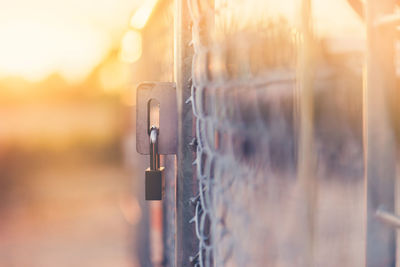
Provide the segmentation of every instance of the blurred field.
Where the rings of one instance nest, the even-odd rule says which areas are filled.
[[[143,2],[133,0],[107,1],[53,1],[47,0],[31,1],[24,0],[3,3],[0,14],[0,122],[0,267],[93,266],[135,266],[135,229],[141,213],[135,194],[134,178],[123,154],[132,153],[123,145],[131,126],[131,106],[134,99],[131,95],[132,65],[122,60],[123,51],[122,45],[132,14]],[[137,39],[137,43],[125,42],[125,46],[141,45]],[[141,49],[136,56],[140,57]]]
[[[0,108],[0,205],[0,266],[33,266],[134,266],[133,251],[134,224],[141,214],[133,195],[132,179],[122,165],[120,151],[121,131],[119,121],[123,114],[114,103],[110,101],[105,103],[63,104],[42,103],[4,108]]]

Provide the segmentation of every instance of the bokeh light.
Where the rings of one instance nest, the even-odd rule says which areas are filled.
[[[54,73],[58,73],[67,81],[77,83],[85,79],[113,48],[119,46],[120,39],[126,29],[133,10],[139,5],[141,1],[130,1],[126,0],[116,1],[73,0],[67,1],[57,0],[53,1],[47,0],[30,1],[26,0],[16,0],[1,4],[0,13],[0,77],[17,76],[33,81],[39,81]]]
[[[132,28],[138,29],[142,29],[146,24],[154,8],[158,1],[159,0],[146,0],[135,13],[132,17],[131,20],[130,24]]]
[[[121,49],[120,58],[123,62],[132,63],[138,60],[140,57],[142,53],[142,39],[141,35],[138,31],[132,30],[128,30],[123,37],[121,45]]]

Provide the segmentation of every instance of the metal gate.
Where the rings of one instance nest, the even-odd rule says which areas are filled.
[[[160,2],[146,27],[148,43],[161,43],[166,38],[174,44],[173,58],[167,56],[167,67],[159,71],[177,84],[179,146],[176,157],[166,158],[167,168],[177,170],[170,175],[164,203],[164,265],[172,266],[395,266],[395,229],[398,219],[395,215],[396,142],[395,137],[397,88],[395,84],[395,27],[398,20],[395,14],[396,0],[345,1],[299,0],[263,1],[225,0],[177,0]],[[175,26],[171,41],[171,31],[154,32],[150,30],[161,23],[164,10],[171,12]],[[140,62],[154,62],[154,50],[149,47],[147,55]],[[156,75],[145,79],[158,80]]]

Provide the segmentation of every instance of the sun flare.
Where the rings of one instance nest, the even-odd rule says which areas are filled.
[[[120,39],[129,24],[129,18],[131,13],[140,2],[135,0],[125,0],[117,1],[107,0],[103,1],[89,0],[82,1],[78,0],[65,1],[61,0],[39,0],[35,1],[25,0],[16,0],[0,5],[0,77],[16,76],[32,81],[39,81],[54,73],[58,73],[70,82],[78,82],[83,80],[107,55],[113,49],[120,44]]]
[[[0,47],[0,76],[14,75],[18,75],[30,80],[36,81],[44,78],[54,72],[58,72],[70,81],[79,80],[87,75],[94,65],[98,64],[108,49],[109,42],[105,36],[95,30],[88,27],[75,27],[71,25],[60,30],[60,25],[50,24],[46,24],[35,21],[24,20],[12,21],[0,25],[0,34],[1,38]]]

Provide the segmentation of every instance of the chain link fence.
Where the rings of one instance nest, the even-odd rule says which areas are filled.
[[[308,266],[304,255],[311,252],[317,266],[362,266],[364,262],[364,223],[362,123],[362,80],[361,76],[362,52],[332,50],[338,45],[316,34],[315,43],[315,67],[313,83],[314,101],[314,152],[316,156],[315,168],[311,171],[317,178],[315,208],[312,212],[316,227],[312,239],[311,249],[304,244],[308,234],[304,191],[299,182],[297,169],[298,155],[299,109],[303,108],[299,103],[298,78],[299,65],[298,58],[303,36],[296,22],[296,1],[291,0],[279,1],[208,1],[188,0],[189,11],[192,19],[192,44],[195,53],[192,62],[192,94],[188,101],[192,106],[196,124],[196,134],[193,144],[196,148],[196,158],[195,162],[199,193],[191,199],[196,211],[191,223],[195,225],[199,252],[190,259],[194,266]]]

